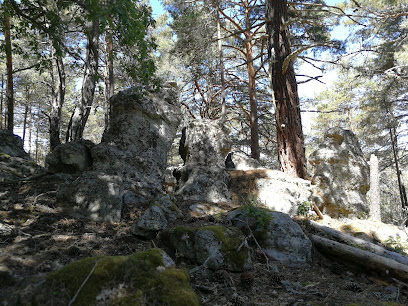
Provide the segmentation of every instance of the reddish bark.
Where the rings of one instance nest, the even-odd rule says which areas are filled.
[[[283,25],[287,20],[287,0],[267,0],[266,7],[267,31],[270,35],[268,42],[268,51],[271,63],[272,85],[276,108],[275,112],[276,117],[279,163],[282,171],[296,177],[305,178],[307,177],[306,161],[299,103],[299,98],[293,65],[289,64],[288,68],[284,73],[283,68],[283,64],[285,60],[291,52],[287,27]]]

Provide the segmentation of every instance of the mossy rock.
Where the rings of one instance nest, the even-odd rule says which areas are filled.
[[[186,271],[170,267],[165,261],[166,254],[161,249],[150,249],[146,251],[128,256],[104,256],[87,258],[72,263],[55,272],[50,273],[47,277],[44,294],[38,298],[38,303],[49,302],[50,296],[58,296],[58,303],[70,301],[75,294],[79,293],[73,305],[94,305],[102,303],[108,305],[199,305],[198,298],[189,285],[188,275]],[[66,298],[62,301],[64,294]]]
[[[159,242],[170,254],[177,255],[194,263],[201,265],[205,263],[210,268],[214,270],[218,269],[223,266],[225,266],[232,271],[240,272],[251,267],[252,265],[249,248],[243,244],[244,236],[240,230],[236,227],[212,226],[208,226],[196,229],[186,227],[177,227],[173,229],[163,231],[159,237]]]
[[[197,229],[196,235],[196,245],[197,257],[200,263],[204,263],[207,258],[211,256],[212,249],[211,246],[202,246],[203,249],[199,248],[198,237],[204,237],[208,234],[213,235],[215,242],[220,242],[220,246],[219,250],[222,256],[222,261],[219,266],[216,257],[209,261],[209,266],[214,269],[218,269],[221,265],[226,265],[229,270],[239,272],[244,270],[250,268],[251,264],[250,251],[246,246],[242,245],[245,237],[239,229],[235,227],[213,226],[207,226]]]

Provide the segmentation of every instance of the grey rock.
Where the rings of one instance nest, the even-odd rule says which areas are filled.
[[[1,130],[0,128],[0,153],[2,153],[8,155],[12,157],[17,157],[30,160],[31,159],[28,153],[25,152],[23,148],[24,146],[22,139],[18,136],[13,134],[11,131],[7,130]]]
[[[30,157],[29,154],[24,151],[22,139],[18,135],[13,135],[10,131],[4,130],[0,130],[0,182],[9,181],[19,180],[44,173],[45,169],[36,164]]]
[[[228,188],[228,184],[231,178],[225,168],[217,166],[204,167],[194,164],[189,164],[180,169],[181,176],[179,182],[179,188],[176,193],[176,195],[181,195],[183,200],[189,200],[211,202],[215,203],[222,202],[230,202],[231,200]]]
[[[131,228],[131,233],[137,236],[148,238],[154,236],[157,232],[166,228],[168,224],[166,217],[163,211],[159,206],[153,205],[145,211],[139,219]]]
[[[268,238],[264,242],[264,249],[266,254],[273,259],[288,264],[300,264],[309,263],[312,257],[311,256],[312,244],[308,237],[304,233],[298,224],[291,219],[288,215],[278,212],[271,212],[272,217],[272,221],[270,222]]]
[[[250,269],[252,265],[249,248],[243,242],[245,238],[240,230],[235,227],[228,227],[216,226],[214,227],[206,227],[198,229],[195,234],[195,241],[194,248],[196,255],[196,261],[200,264],[205,264],[209,269],[216,270],[225,267],[230,271],[239,272]]]
[[[170,254],[177,254],[177,256],[184,258],[210,269],[214,270],[225,268],[231,271],[241,272],[251,268],[252,264],[249,247],[243,243],[245,238],[241,231],[235,227],[210,226],[196,229],[185,227],[178,227],[162,231],[159,236],[159,243],[169,250]]]
[[[169,195],[163,195],[165,196],[158,197],[131,228],[132,234],[142,237],[149,238],[153,237],[160,231],[166,228],[169,222],[172,222],[182,215],[180,210],[175,203],[175,199]]]
[[[182,216],[181,210],[180,210],[176,204],[176,199],[172,196],[168,195],[164,195],[160,197],[155,201],[154,200],[154,205],[156,205],[160,207],[164,213],[166,217],[166,219],[170,222],[172,222],[178,218]]]
[[[258,203],[271,210],[286,213],[292,216],[296,215],[298,210],[299,206],[306,202],[312,202],[313,198],[313,192],[314,188],[310,181],[292,177],[284,172],[268,169],[256,169],[244,171],[230,171],[232,178],[230,185],[230,191],[233,191],[238,200],[243,199],[248,200],[249,195]],[[244,201],[242,204],[246,204]]]
[[[92,164],[92,171],[83,173],[76,181],[61,188],[61,198],[65,199],[64,204],[70,203],[83,209],[91,209],[95,200],[103,209],[103,214],[96,214],[89,210],[82,213],[87,216],[91,216],[95,219],[119,221],[123,205],[130,206],[151,201],[163,192],[163,175],[166,168],[167,154],[175,137],[181,114],[176,92],[166,85],[158,92],[147,89],[129,89],[118,93],[111,98],[110,125],[105,129],[101,143],[90,148]],[[88,178],[93,179],[96,183],[85,183]],[[110,187],[112,191],[102,190],[103,187]],[[114,185],[106,186],[105,180]],[[109,208],[113,210],[109,212],[104,210]],[[101,181],[100,176],[105,176]],[[120,183],[116,181],[120,178]]]
[[[225,167],[225,157],[230,150],[231,146],[231,142],[228,136],[228,131],[217,120],[203,119],[190,121],[183,129],[180,144],[180,152],[186,152],[181,154],[185,164],[198,164],[204,166],[210,166],[217,165],[221,167]]]
[[[50,172],[59,173],[79,174],[87,169],[91,169],[92,165],[91,151],[89,150],[95,145],[90,141],[81,141],[79,142],[71,142],[59,145],[49,154],[47,156],[45,162],[47,167]]]
[[[61,188],[57,194],[57,202],[69,211],[73,211],[93,220],[98,221],[107,221],[116,222],[120,221],[123,201],[123,190],[122,186],[123,181],[120,177],[98,172],[84,172],[82,175],[72,182]]]
[[[130,207],[140,205],[145,203],[149,201],[142,195],[136,194],[134,192],[130,191],[125,191],[123,195],[123,204]]]
[[[193,215],[198,216],[206,216],[218,214],[225,212],[225,210],[221,208],[216,205],[207,203],[197,203],[190,206],[189,207]]]
[[[248,170],[260,168],[262,167],[260,163],[257,160],[250,157],[243,153],[239,152],[229,152],[227,156],[225,162],[226,168],[230,170],[232,169],[239,170]]]
[[[318,187],[317,194],[321,199],[320,209],[325,213],[333,217],[346,216],[358,216],[369,213],[369,205],[366,196],[369,189],[369,166],[364,156],[357,138],[353,132],[336,127],[328,130],[325,134],[323,142],[319,145],[318,149],[309,156],[309,161],[312,166],[313,177],[312,182]]]
[[[253,213],[249,213],[242,209],[237,209],[229,213],[227,218],[235,226],[245,231],[248,223],[258,240],[266,255],[272,259],[289,265],[304,264],[311,262],[311,255],[312,243],[302,230],[298,224],[291,219],[289,215],[280,212],[270,211],[260,208],[253,208],[259,211],[258,216],[269,215],[270,222],[259,229],[260,223],[266,220],[259,220]]]
[[[183,129],[179,151],[184,161],[184,166],[178,170],[178,189],[175,195],[180,195],[185,200],[192,200],[212,202],[230,202],[230,195],[227,186],[230,178],[228,173],[225,168],[225,155],[230,151],[230,142],[227,131],[215,120],[201,119],[192,121]]]

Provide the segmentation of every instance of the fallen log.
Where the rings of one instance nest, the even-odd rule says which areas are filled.
[[[408,265],[408,257],[403,255],[386,249],[380,246],[362,239],[358,238],[352,236],[322,225],[314,221],[310,221],[310,225],[315,229],[326,234],[331,238],[339,242],[343,242],[347,244],[352,246],[356,246],[364,249],[370,252],[396,261],[405,265]]]
[[[374,254],[370,252],[353,247],[312,234],[311,239],[314,246],[320,251],[327,254],[359,266],[366,270],[375,272],[386,276],[391,277],[407,282],[408,280],[408,266],[400,263],[388,258]]]

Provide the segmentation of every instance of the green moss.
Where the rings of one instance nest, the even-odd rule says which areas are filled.
[[[175,255],[176,253],[180,256],[186,257],[192,259],[193,253],[192,255],[192,251],[194,244],[194,238],[195,230],[191,228],[183,226],[179,226],[171,230],[161,232],[159,238],[159,243],[166,248],[170,255]]]
[[[121,294],[120,298],[116,297],[112,302],[113,305],[143,305],[147,299],[153,304],[180,305],[198,305],[198,301],[195,294],[188,284],[188,276],[185,271],[173,268],[161,269],[156,268],[160,266],[164,266],[162,255],[162,251],[158,249],[150,249],[144,252],[135,254],[128,256],[115,256],[95,257],[83,259],[68,265],[64,267],[60,270],[49,274],[47,278],[49,284],[52,283],[54,288],[58,288],[57,284],[63,284],[68,292],[70,297],[73,297],[89,274],[90,276],[88,280],[80,291],[75,303],[75,305],[94,305],[96,297],[103,289],[114,288],[118,288],[119,284],[126,284],[126,294]],[[89,272],[95,267],[93,273]]]
[[[224,257],[228,263],[233,267],[230,268],[240,270],[244,267],[249,255],[248,249],[246,247],[242,247],[238,250],[242,243],[243,239],[242,234],[238,228],[233,227],[229,228],[222,226],[206,226],[197,230],[199,231],[203,231],[207,230],[212,232],[217,239],[221,242],[221,251]]]

